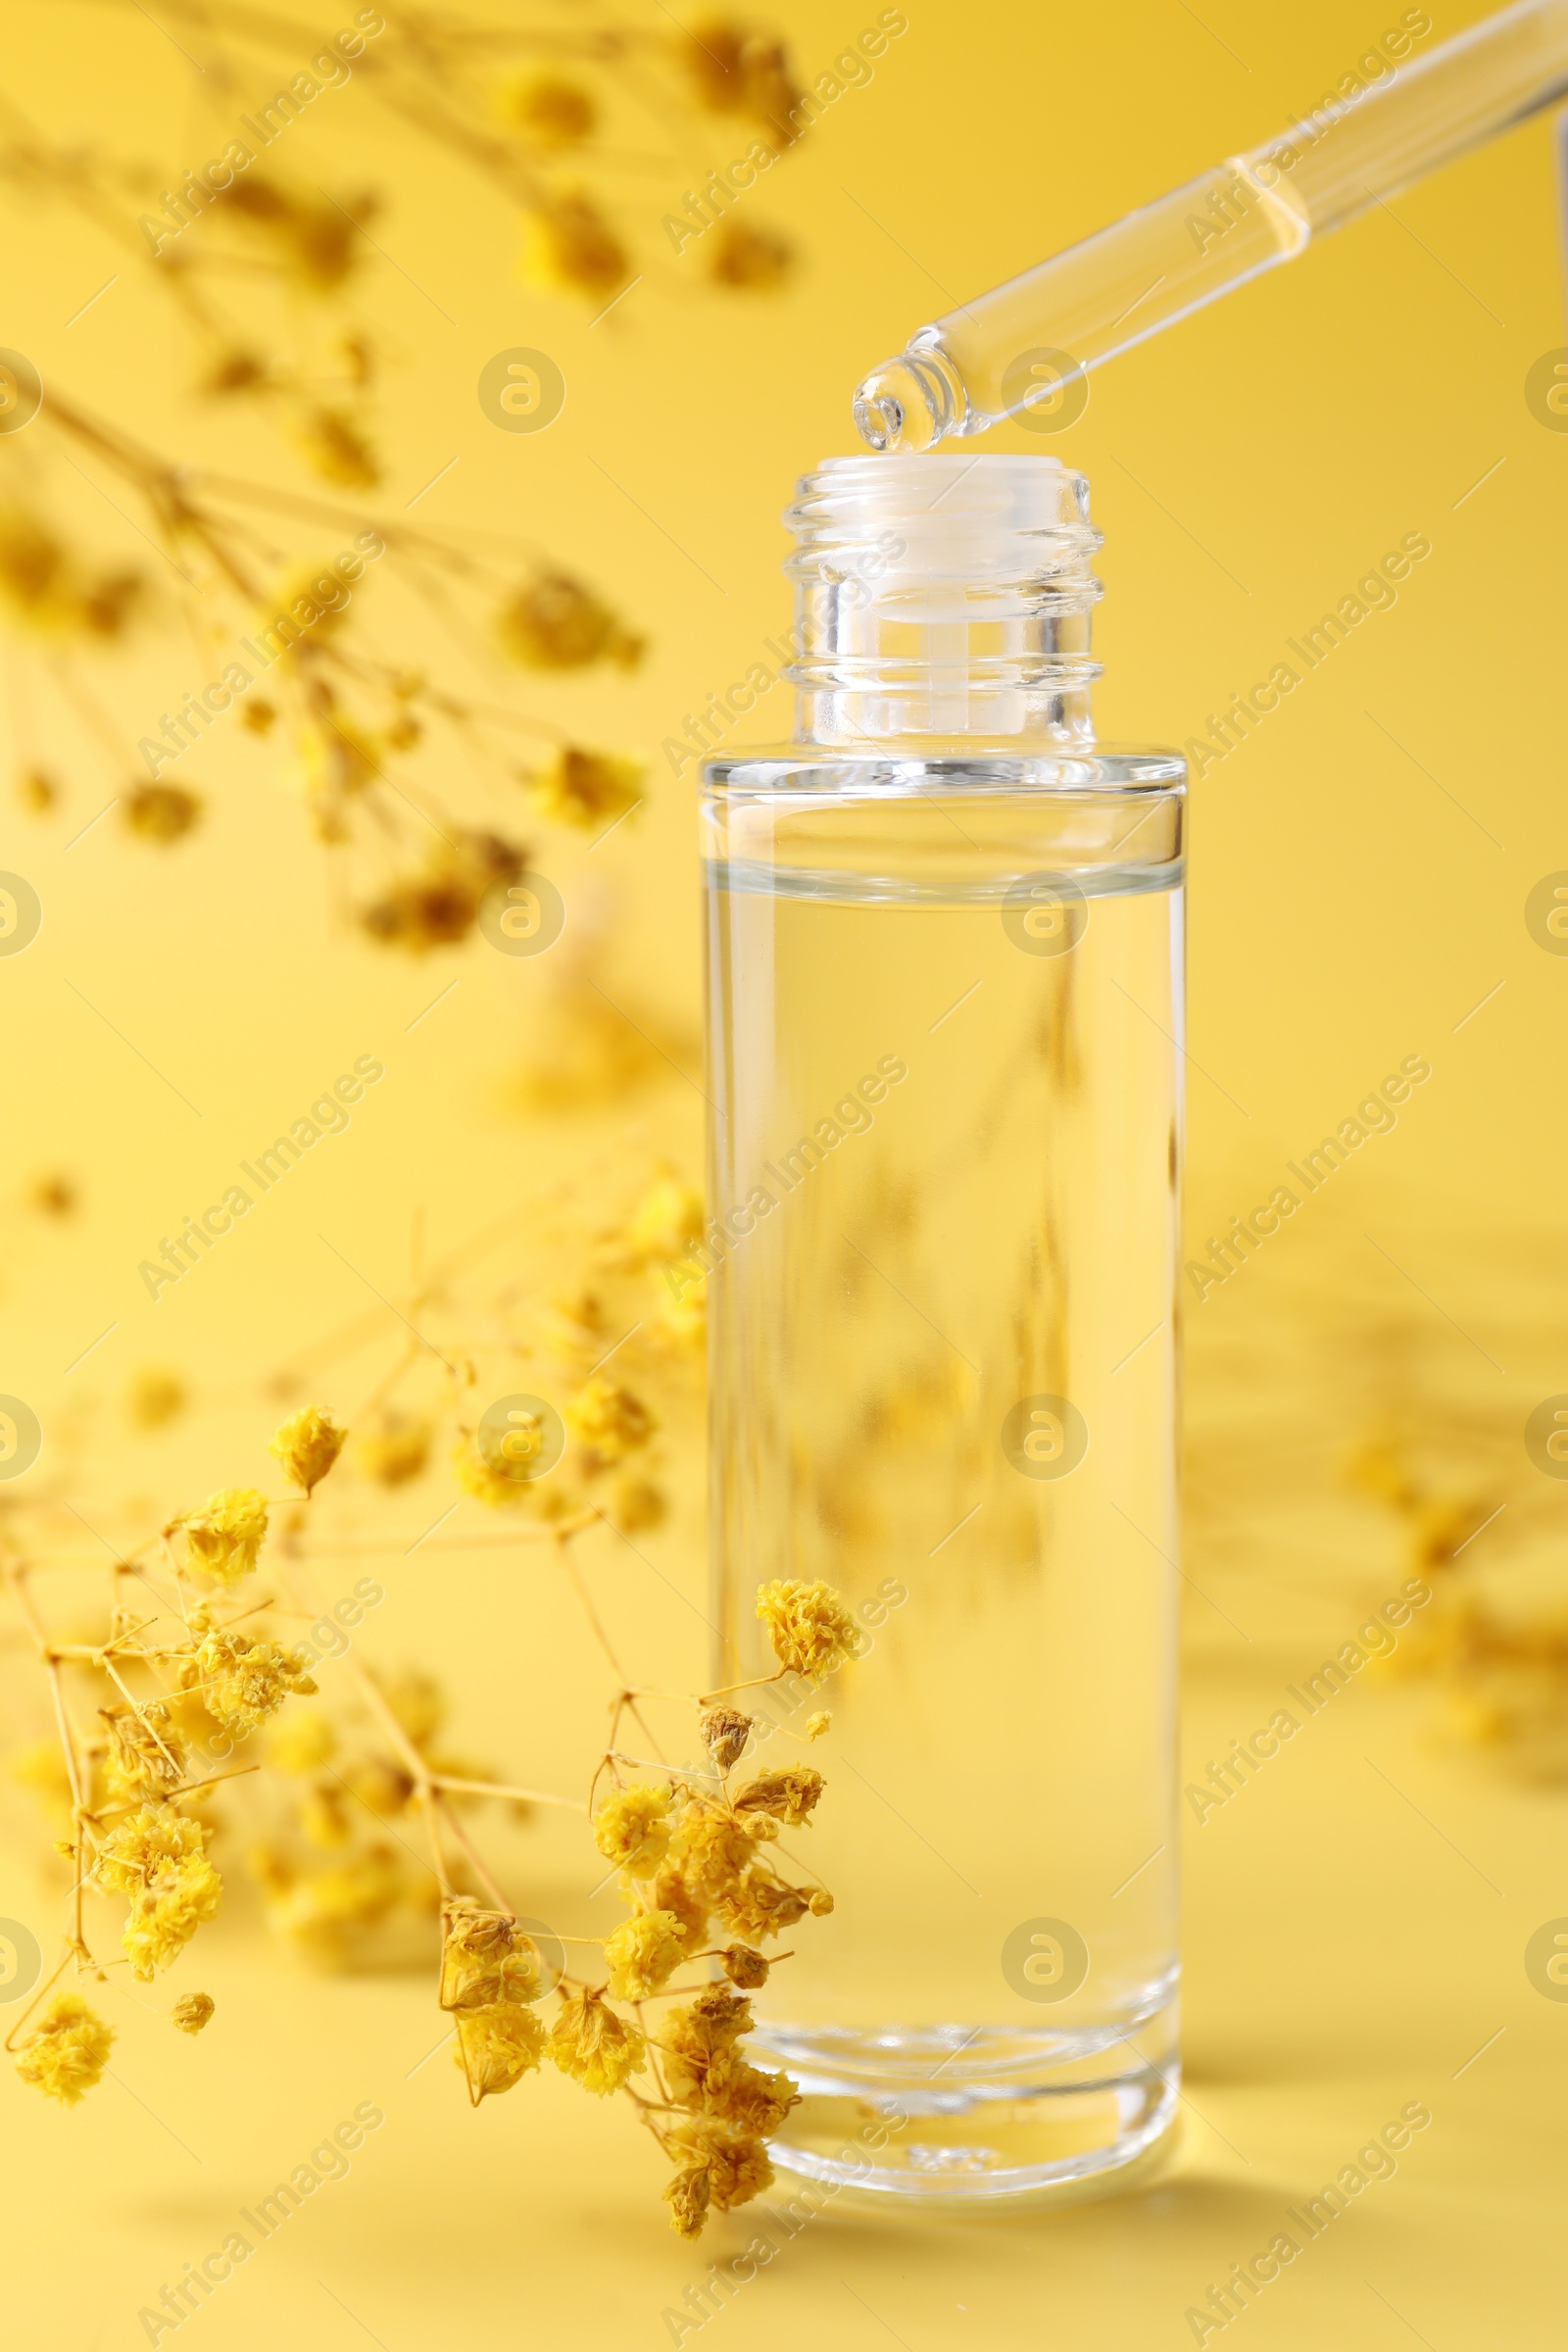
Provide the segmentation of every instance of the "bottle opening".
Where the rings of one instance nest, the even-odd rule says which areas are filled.
[[[796,585],[798,656],[788,674],[801,692],[798,732],[805,741],[958,734],[1089,736],[1088,688],[1100,670],[1089,652],[1089,616],[1102,590],[1089,566],[1102,537],[1090,520],[1088,481],[1051,455],[916,455],[830,457],[801,481],[785,518],[796,543],[784,568]]]

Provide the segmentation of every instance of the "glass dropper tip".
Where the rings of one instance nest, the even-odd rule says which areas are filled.
[[[856,390],[853,407],[855,424],[863,441],[878,454],[904,455],[923,453],[957,426],[958,416],[967,406],[956,373],[941,355],[911,349],[872,368]]]
[[[896,395],[878,386],[884,371],[878,368],[858,388],[854,398],[853,411],[856,427],[863,442],[876,454],[898,454],[903,447],[904,410]]]

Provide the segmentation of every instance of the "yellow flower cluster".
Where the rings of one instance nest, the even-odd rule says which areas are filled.
[[[429,1421],[388,1415],[380,1424],[357,1440],[352,1459],[363,1475],[392,1490],[417,1478],[426,1466],[433,1433]]]
[[[545,2049],[554,2064],[585,2088],[602,2097],[619,2089],[646,2064],[646,2041],[642,2032],[619,2017],[597,1988],[586,1987],[576,1992],[562,1991],[560,2007]]]
[[[774,2180],[773,2169],[761,2140],[736,2136],[721,2124],[708,2119],[697,2119],[674,2128],[668,2135],[668,2146],[684,2163],[662,2193],[671,2206],[672,2227],[686,2239],[699,2235],[710,2207],[724,2213],[760,2195]]]
[[[203,1992],[194,1992],[179,1996],[171,2009],[171,2022],[180,2031],[193,2036],[201,2032],[215,2014],[216,2004],[212,1996]]]
[[[819,1682],[854,1655],[860,1640],[859,1632],[835,1589],[824,1582],[773,1581],[758,1591],[757,1614],[764,1626],[775,1654],[782,1667]]]
[[[784,1769],[762,1772],[736,1795],[733,1804],[738,1815],[764,1814],[792,1829],[805,1826],[823,1789],[822,1776],[810,1767],[793,1766]]]
[[[706,258],[709,275],[715,283],[740,292],[771,292],[783,283],[791,270],[795,251],[787,239],[764,226],[729,218],[721,222]]]
[[[360,926],[373,939],[416,955],[462,942],[472,930],[486,897],[494,889],[518,880],[526,861],[520,848],[489,832],[458,831],[443,839],[416,870],[399,880],[359,911]]]
[[[720,1773],[727,1773],[740,1758],[752,1732],[754,1719],[735,1709],[719,1706],[705,1711],[699,1719],[699,1730],[705,1745]]]
[[[331,1470],[344,1445],[347,1433],[336,1425],[329,1413],[312,1405],[296,1413],[280,1426],[270,1441],[269,1449],[280,1463],[286,1478],[309,1494]]]
[[[756,121],[776,150],[791,144],[795,135],[789,118],[801,95],[790,71],[782,43],[730,20],[720,19],[699,23],[680,44],[679,54],[699,106],[715,113],[740,113]]]
[[[589,138],[597,126],[597,108],[591,94],[577,83],[551,73],[530,73],[508,79],[496,92],[501,116],[533,146],[557,152],[579,144]]]
[[[304,291],[320,296],[342,286],[363,256],[358,232],[379,207],[373,191],[357,191],[346,209],[320,192],[319,199],[297,191],[253,171],[235,179],[223,194],[224,216],[241,221],[275,256],[288,278]]]
[[[100,1846],[96,1869],[102,1885],[128,1895],[130,1906],[122,1943],[138,1980],[151,1981],[156,1971],[172,1964],[200,1926],[217,1912],[222,1882],[206,1856],[207,1834],[202,1825],[165,1805],[145,1809],[118,1826]]]
[[[513,2088],[526,2072],[538,2069],[547,2042],[544,2023],[528,2008],[499,2005],[462,2014],[458,2019],[455,2058],[468,2081],[471,2103],[477,2105],[483,2097]]]
[[[285,1854],[268,1845],[253,1850],[247,1860],[252,1874],[260,1884],[270,1923],[314,1963],[332,1969],[347,1965],[355,1955],[357,1936],[382,1923],[409,1890],[409,1883],[394,1848],[378,1841],[360,1853],[325,1867],[302,1870]]]
[[[624,1535],[631,1536],[657,1528],[663,1523],[667,1508],[666,1499],[662,1492],[650,1481],[626,1475],[615,1482],[610,1497],[610,1516],[614,1526]]]
[[[160,782],[135,783],[120,799],[120,820],[132,835],[160,847],[168,847],[185,837],[199,822],[204,808],[199,797],[180,787]]]
[[[293,1774],[311,1773],[323,1764],[335,1750],[336,1737],[330,1722],[318,1709],[295,1709],[285,1718],[270,1727],[267,1740],[267,1759],[280,1770]]]
[[[121,637],[142,591],[142,578],[133,569],[92,574],[82,569],[44,520],[24,508],[11,506],[0,511],[0,601],[20,626],[42,637],[111,640]]]
[[[65,1992],[56,1996],[42,2020],[22,2041],[16,2069],[23,2080],[67,2105],[74,2105],[99,2081],[105,2069],[115,2034],[78,1995]]]
[[[619,1866],[627,1880],[650,1880],[664,1861],[670,1842],[670,1814],[674,1798],[672,1789],[640,1785],[612,1791],[601,1805],[594,1821],[595,1842],[604,1858]]]
[[[648,1443],[657,1425],[647,1406],[625,1388],[603,1376],[595,1376],[567,1405],[564,1418],[572,1436],[592,1454],[597,1465],[613,1465]]]
[[[451,1460],[458,1483],[470,1495],[490,1508],[505,1508],[534,1502],[533,1482],[510,1476],[494,1464],[477,1438],[465,1432],[453,1446]]]
[[[605,661],[629,671],[639,663],[647,642],[627,629],[614,612],[587,588],[567,573],[542,573],[513,595],[500,610],[496,625],[502,649],[517,665],[532,670],[568,671]]]
[[[455,1896],[444,1904],[440,2005],[456,2022],[454,2057],[474,2102],[511,2088],[545,2060],[598,2097],[625,2091],[676,2169],[664,2191],[676,2232],[695,2238],[710,2211],[725,2212],[759,2194],[773,2179],[765,2144],[800,2099],[789,2077],[752,2065],[739,2046],[754,2023],[746,1995],[767,1983],[771,1964],[759,1945],[807,1915],[833,1909],[827,1890],[795,1886],[776,1866],[780,1831],[807,1827],[823,1791],[822,1776],[805,1764],[760,1770],[732,1792],[728,1778],[749,1744],[755,1720],[732,1705],[699,1702],[699,1731],[716,1772],[611,1788],[591,1817],[595,1845],[616,1870],[630,1915],[604,1940],[602,1981],[560,1975],[555,2015],[547,2026],[536,2008],[548,1989],[539,1947],[511,1914]],[[838,1593],[820,1585],[767,1588],[759,1594],[786,1628],[791,1654],[830,1658],[850,1625]],[[397,1704],[400,1719],[425,1750],[439,1720],[431,1688],[417,1679]],[[714,1962],[724,1978],[696,1991],[671,1982],[687,1963]],[[317,1743],[303,1735],[280,1743],[310,1770],[318,1756]],[[645,2022],[645,2004],[665,1998],[678,2003],[656,2029]],[[668,1200],[650,1237],[661,1239],[684,1208]],[[715,1917],[735,1938],[716,1950],[707,1940]],[[601,1767],[620,1764],[613,1732]],[[654,2087],[647,2097],[630,2086],[646,2070]],[[621,1692],[614,1723],[640,1693]],[[580,1319],[596,1319],[591,1299]]]
[[[540,1956],[531,1938],[507,1915],[483,1910],[463,1897],[446,1906],[440,2006],[458,2017],[455,2062],[465,2073],[472,2104],[514,2087],[524,2073],[538,2068],[546,2047],[546,2028],[531,2007],[545,1992]]]
[[[545,292],[582,293],[601,300],[612,295],[630,276],[630,261],[625,247],[590,193],[583,189],[564,189],[548,196],[527,215],[521,271],[525,283]]]
[[[200,1509],[179,1522],[187,1567],[214,1585],[232,1587],[254,1570],[268,1528],[268,1504],[265,1496],[254,1489],[236,1488],[216,1492]]]
[[[321,402],[308,405],[294,422],[293,437],[303,459],[318,477],[345,488],[365,490],[376,486],[381,479],[381,467],[368,440],[343,409]]]
[[[732,1943],[724,1948],[720,1955],[721,1965],[728,1980],[743,1991],[759,1989],[767,1982],[770,1964],[760,1952],[746,1944]]]
[[[204,1705],[223,1730],[236,1737],[247,1737],[280,1707],[288,1694],[315,1695],[318,1690],[298,1654],[270,1640],[250,1637],[231,1629],[210,1631],[179,1670],[180,1689],[198,1692]]]
[[[186,1391],[176,1375],[158,1367],[148,1367],[137,1373],[130,1383],[126,1405],[129,1420],[135,1428],[148,1431],[165,1425],[178,1414],[186,1402]]]
[[[49,770],[35,765],[18,770],[15,779],[15,789],[22,805],[30,814],[45,815],[61,801],[62,788],[57,777]]]
[[[616,2000],[641,2001],[661,1991],[687,1954],[687,1925],[674,1913],[654,1910],[639,1912],[624,1922],[606,1941],[605,1955],[610,1971],[610,1993]]]
[[[541,1957],[533,1939],[507,1914],[484,1911],[468,1898],[456,1898],[448,1904],[443,1958],[441,2005],[450,2009],[486,2007],[505,2002],[528,2004],[540,1999],[545,1989]]]
[[[168,1707],[157,1700],[136,1711],[105,1712],[110,1740],[105,1760],[105,1778],[109,1794],[116,1799],[154,1797],[163,1800],[180,1787],[184,1779],[186,1752],[183,1740],[172,1724]]]
[[[528,777],[528,794],[533,807],[545,817],[589,831],[610,824],[641,802],[646,776],[645,764],[638,760],[564,746]]]
[[[698,2236],[710,2206],[723,2212],[758,2195],[773,2179],[764,2144],[799,2099],[797,2088],[787,2076],[756,2069],[739,2054],[735,2044],[754,2023],[747,2000],[715,1985],[667,2018],[657,2045],[671,2099],[690,2114],[667,2134],[666,2145],[680,2167],[663,2192],[671,2207],[672,2228],[685,2238]]]

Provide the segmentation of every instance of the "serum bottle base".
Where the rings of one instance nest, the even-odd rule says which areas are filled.
[[[960,2210],[1054,2206],[1116,2193],[1150,2180],[1174,2152],[1179,2100],[1173,2009],[1139,2028],[1137,2053],[1126,2043],[1054,2065],[955,2082],[930,2060],[931,2036],[891,2034],[864,2037],[861,2062],[831,2073],[804,2064],[796,2035],[763,2036],[753,2053],[764,2064],[783,2064],[799,2084],[803,2098],[768,2148],[775,2168],[885,2209]]]

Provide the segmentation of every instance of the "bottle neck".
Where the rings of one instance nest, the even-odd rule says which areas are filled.
[[[1082,745],[1093,741],[1090,690],[1102,667],[1090,654],[1090,616],[1102,589],[1089,567],[1102,536],[1088,519],[1088,482],[1050,457],[918,457],[831,459],[804,481],[785,518],[797,537],[785,568],[796,587],[795,657],[785,673],[797,690],[796,741],[825,745],[963,737]]]

